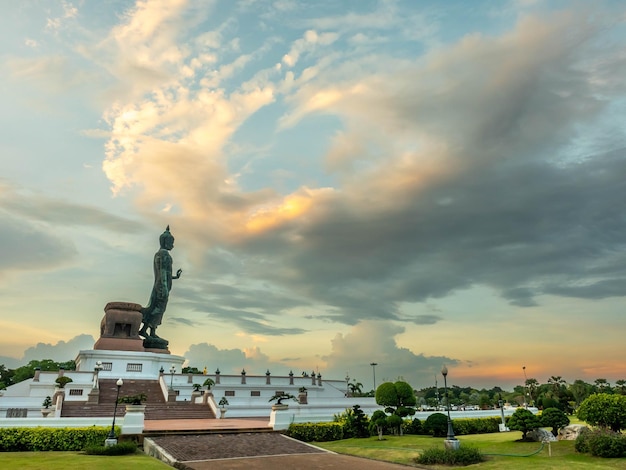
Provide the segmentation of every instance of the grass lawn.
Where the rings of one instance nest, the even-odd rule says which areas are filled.
[[[559,441],[550,443],[551,457],[547,443],[540,452],[533,454],[541,448],[541,443],[514,442],[521,438],[521,432],[512,431],[504,433],[458,436],[462,446],[472,446],[477,448],[488,458],[486,462],[470,467],[488,470],[502,469],[513,470],[551,470],[566,469],[570,470],[583,469],[587,470],[602,469],[626,469],[626,458],[616,459],[604,459],[574,452],[574,441]],[[315,445],[335,452],[408,465],[415,465],[413,459],[423,450],[432,447],[443,447],[443,439],[424,436],[407,435],[405,436],[385,436],[385,440],[380,441],[375,437],[360,439],[349,439],[338,441],[315,443]],[[444,469],[451,468],[444,466],[434,466],[428,468]]]
[[[89,455],[79,452],[0,452],[0,469],[38,470],[109,470],[113,469],[126,470],[162,470],[171,469],[171,467],[158,460],[139,452],[133,455],[117,456],[99,456]]]

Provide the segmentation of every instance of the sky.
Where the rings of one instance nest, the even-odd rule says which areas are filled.
[[[568,380],[626,379],[625,305],[626,285],[626,9],[621,1],[598,1],[256,0],[26,1],[0,1],[0,243],[0,362],[14,368],[33,359],[69,360],[96,342],[105,304],[113,300],[147,304],[153,282],[152,259],[167,224],[176,240],[171,255],[183,274],[174,284],[159,335],[168,340],[171,353],[187,357],[190,366],[231,373],[284,375],[316,370],[326,378],[358,380],[369,391],[375,381],[404,379],[417,389],[433,385],[445,363],[450,385],[511,389],[531,377],[544,384],[552,374]]]

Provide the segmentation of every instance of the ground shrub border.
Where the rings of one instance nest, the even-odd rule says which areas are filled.
[[[325,422],[323,423],[291,423],[287,431],[287,435],[303,442],[310,442],[314,441],[321,442],[339,440],[343,439],[344,433],[343,424],[335,422]]]
[[[98,445],[104,442],[111,428],[106,427],[99,427],[93,426],[82,428],[45,428],[41,427],[33,428],[15,427],[17,428],[0,428],[0,452],[45,451],[80,451],[89,446]],[[119,427],[116,432],[119,433]]]

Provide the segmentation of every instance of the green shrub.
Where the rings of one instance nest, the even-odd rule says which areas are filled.
[[[626,428],[626,395],[612,395],[601,393],[592,395],[585,399],[581,404],[576,413],[579,419],[595,426],[607,427],[616,432]]]
[[[558,435],[558,429],[562,427],[566,426],[570,424],[570,420],[564,412],[557,408],[548,408],[543,410],[540,419],[543,427],[548,427],[552,428],[552,432],[555,437]]]
[[[139,393],[141,394],[123,396],[119,398],[117,402],[120,404],[125,404],[140,405],[146,401],[147,401],[147,395],[143,393]]]
[[[499,432],[499,425],[502,423],[501,418],[495,417],[487,417],[485,418],[458,418],[454,420],[453,425],[455,435],[485,434],[486,433],[495,433]]]
[[[575,443],[575,450],[582,453],[589,453],[593,456],[607,458],[618,458],[626,456],[626,436],[606,429],[598,429],[593,431],[584,431],[580,433]]]
[[[405,420],[403,423],[403,434],[411,434],[416,435],[420,434],[423,430],[422,429],[422,423],[417,417],[412,420]]]
[[[421,453],[415,460],[416,464],[429,465],[439,465],[464,466],[476,464],[484,461],[485,459],[481,452],[477,448],[462,446],[457,450],[437,448],[430,448]]]
[[[291,423],[287,431],[287,434],[295,439],[306,442],[310,442],[314,441],[321,442],[339,440],[343,439],[343,424],[335,422],[331,422],[329,423]]]
[[[443,437],[447,435],[447,417],[442,413],[433,413],[427,417],[424,423],[423,428],[426,433],[431,435],[435,437]]]
[[[370,433],[368,428],[369,420],[359,405],[354,405],[352,409],[346,409],[343,413],[334,416],[334,421],[342,424],[343,428],[344,438],[356,437],[361,438],[369,437]]]
[[[92,445],[85,448],[85,453],[89,455],[101,455],[112,456],[134,454],[137,450],[137,443],[130,441],[125,441],[111,446],[97,445]]]
[[[626,456],[626,437],[617,433],[608,433],[592,437],[589,442],[589,448],[592,456],[606,458],[618,458]]]
[[[517,430],[522,432],[522,440],[526,440],[527,433],[532,430],[541,427],[541,422],[539,418],[526,408],[518,408],[508,420],[508,425],[511,430]]]
[[[110,428],[106,427],[93,427],[84,428],[0,428],[0,451],[5,452],[34,451],[79,451],[88,446],[98,444],[104,442],[109,432]]]

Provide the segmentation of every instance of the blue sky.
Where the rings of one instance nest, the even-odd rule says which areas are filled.
[[[168,223],[177,241],[171,255],[184,276],[176,282],[159,334],[170,341],[170,349],[201,369],[256,373],[318,370],[325,376],[344,377],[346,373],[371,387],[371,361],[378,362],[377,380],[405,378],[418,388],[429,386],[445,362],[452,382],[474,387],[522,384],[522,367],[540,382],[555,374],[567,379],[626,378],[623,361],[626,212],[620,207],[626,193],[624,8],[621,2],[499,1],[225,1],[149,1],[7,2],[0,7],[2,71],[0,78],[0,206],[3,255],[0,260],[0,355],[8,366],[47,356],[64,361],[94,344],[105,303],[114,300],[147,303],[152,283],[151,262],[160,234]]]

